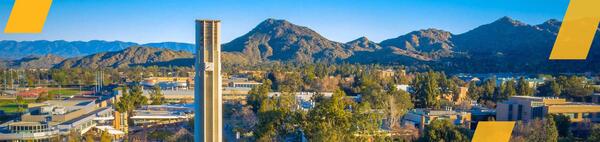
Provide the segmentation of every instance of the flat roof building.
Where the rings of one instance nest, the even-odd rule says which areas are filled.
[[[449,120],[454,123],[452,124],[459,125],[464,125],[465,128],[469,128],[470,123],[471,119],[471,113],[469,112],[459,111],[455,111],[450,109],[442,110],[437,110],[423,109],[417,108],[419,109],[413,109],[408,112],[403,118],[403,124],[408,125],[413,125],[418,128],[420,129],[424,129],[426,125],[430,124],[432,121],[445,119]]]
[[[184,104],[182,105],[152,105],[142,106],[142,108],[135,110],[131,118],[136,125],[148,127],[149,126],[167,124],[175,123],[183,121],[192,119],[194,114],[193,104]]]
[[[532,120],[536,118],[543,118],[549,114],[558,114],[565,115],[570,117],[571,122],[581,122],[587,119],[591,120],[593,122],[600,122],[600,105],[588,103],[570,102],[566,101],[566,99],[555,97],[543,97],[521,96],[513,96],[506,101],[499,103],[496,109],[496,120],[501,121],[515,121],[519,120],[527,122]]]
[[[52,100],[41,103],[36,103],[32,104],[26,113],[22,115],[19,121],[14,120],[0,125],[0,141],[19,141],[23,140],[28,141],[48,141],[51,139],[70,134],[72,132],[83,134],[97,126],[105,125],[112,127],[117,127],[121,134],[127,133],[127,125],[109,123],[114,121],[126,122],[126,116],[116,116],[113,114],[119,114],[110,107],[100,107],[95,100],[83,99],[76,99],[72,100]]]

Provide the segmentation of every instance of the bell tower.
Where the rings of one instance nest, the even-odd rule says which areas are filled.
[[[220,20],[196,20],[196,43],[195,66],[195,86],[194,105],[195,109],[194,126],[194,142],[222,142],[222,91],[221,80],[220,45]]]

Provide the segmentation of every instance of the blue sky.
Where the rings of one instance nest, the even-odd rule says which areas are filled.
[[[259,23],[268,18],[284,19],[296,24],[308,27],[320,33],[325,37],[338,42],[346,42],[364,36],[376,42],[386,39],[396,37],[415,30],[430,28],[443,29],[457,34],[465,32],[483,24],[489,23],[503,16],[507,16],[531,24],[538,24],[550,19],[562,19],[568,5],[569,0],[214,0],[208,1],[202,0],[54,0],[47,19],[43,32],[39,34],[16,35],[12,34],[0,34],[0,40],[66,40],[70,41],[79,40],[113,40],[130,41],[142,43],[170,41],[193,43],[194,39],[194,19],[222,19],[222,43],[227,42],[246,33]],[[14,0],[0,0],[0,27],[4,28]]]

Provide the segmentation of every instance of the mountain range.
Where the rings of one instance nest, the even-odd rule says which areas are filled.
[[[328,63],[339,63],[343,62],[368,64],[373,63],[381,64],[415,66],[426,69],[440,69],[452,72],[533,72],[537,73],[552,72],[600,72],[600,50],[598,49],[600,38],[596,36],[587,60],[583,61],[549,61],[548,57],[561,24],[559,20],[549,20],[539,25],[530,25],[508,17],[504,17],[461,34],[456,34],[439,29],[426,29],[415,31],[376,43],[364,36],[345,43],[332,41],[322,36],[315,31],[307,27],[296,25],[285,20],[268,19],[260,23],[253,29],[247,33],[229,42],[222,45],[224,64],[238,64],[249,65],[277,61],[284,62],[307,63],[321,62]],[[78,41],[73,42],[61,41],[0,41],[0,54],[12,62],[12,67],[17,67],[21,64],[14,64],[15,59],[33,55],[46,55],[50,54],[68,58],[53,66],[62,68],[73,67],[122,67],[136,65],[174,65],[193,66],[192,52],[194,44],[171,42],[143,44],[117,41],[90,41],[86,42]]]
[[[0,58],[7,60],[12,60],[32,56],[41,56],[50,54],[66,58],[85,56],[102,52],[119,51],[134,46],[157,47],[161,47],[179,51],[193,52],[194,44],[172,42],[151,43],[145,44],[140,44],[132,42],[114,41],[93,40],[89,41],[66,41],[62,40],[50,41],[45,40],[29,41],[24,41],[4,40],[0,42]]]

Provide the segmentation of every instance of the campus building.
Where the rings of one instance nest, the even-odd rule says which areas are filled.
[[[376,73],[377,71],[377,76],[381,78],[394,78],[396,74],[397,73],[393,70],[391,69],[387,69],[385,70],[377,70]]]
[[[149,77],[140,83],[145,87],[143,90],[143,95],[150,98],[150,90],[155,86],[160,86],[161,92],[164,96],[166,101],[170,103],[191,103],[194,98],[194,93],[193,86],[189,86],[188,84],[194,85],[194,80],[190,78],[182,77]],[[227,78],[223,77],[222,79],[223,85],[221,88],[224,101],[230,101],[245,100],[247,96],[249,91],[253,88],[262,84],[262,83],[250,80],[244,77],[236,77],[232,76]],[[118,94],[122,93],[119,90]]]
[[[413,109],[408,112],[403,118],[403,125],[412,125],[422,130],[434,120],[447,120],[451,121],[454,125],[461,126],[466,127],[464,128],[469,128],[471,123],[471,113],[469,112],[451,110],[451,109],[440,110],[436,110],[424,109],[419,108],[417,109]]]
[[[180,122],[187,121],[193,118],[194,113],[193,112],[193,105],[189,104],[184,104],[182,105],[151,105],[143,106],[139,109],[135,110],[131,118],[133,120],[134,124],[138,126],[151,127],[155,125],[171,124]]]
[[[194,84],[193,82],[193,78],[189,77],[151,77],[144,79],[140,84],[147,88],[151,88],[152,87],[157,86],[164,90],[183,90],[192,89]]]
[[[20,116],[20,120],[14,120],[0,125],[0,141],[44,141],[55,140],[61,136],[65,136],[74,133],[82,135],[87,132],[94,129],[99,131],[112,130],[110,134],[115,138],[119,138],[125,135],[127,131],[127,124],[123,123],[112,123],[115,122],[126,122],[127,115],[120,115],[110,107],[102,105],[103,101],[98,101],[94,99],[80,99],[55,100],[51,100],[41,103],[32,103],[24,114]],[[100,130],[98,127],[104,127]]]
[[[246,88],[253,88],[262,84],[263,83],[251,81],[247,81],[245,82],[231,82],[231,86],[233,87]]]
[[[589,120],[593,122],[600,122],[600,105],[590,103],[568,102],[567,103],[566,99],[555,97],[542,97],[520,96],[513,96],[506,101],[502,102],[497,105],[496,112],[496,120],[501,121],[518,121],[518,120],[526,122],[530,121],[536,118],[543,118],[549,114],[558,114],[565,115],[570,117],[571,122],[582,122],[585,120]]]

